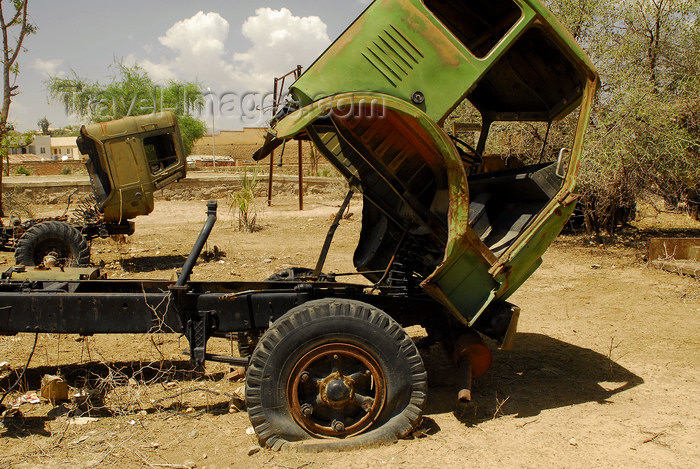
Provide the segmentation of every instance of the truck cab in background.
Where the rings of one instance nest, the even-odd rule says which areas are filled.
[[[82,126],[77,142],[81,154],[88,156],[87,166],[94,197],[81,203],[78,208],[59,217],[26,220],[10,226],[2,226],[0,233],[0,242],[2,250],[15,250],[15,264],[27,266],[40,265],[48,255],[51,262],[64,266],[90,264],[90,240],[100,237],[104,238],[114,235],[132,235],[135,228],[133,218],[151,213],[154,208],[154,192],[186,176],[186,157],[177,118],[172,111],[127,118]]]
[[[176,115],[170,111],[151,115],[130,117],[118,120],[83,126],[77,140],[78,146],[82,154],[88,155],[87,167],[98,208],[103,215],[105,222],[120,224],[137,216],[150,214],[154,207],[154,192],[186,176],[186,158]]]

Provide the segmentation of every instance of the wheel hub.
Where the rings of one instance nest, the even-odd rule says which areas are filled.
[[[320,389],[319,393],[322,401],[329,406],[336,408],[341,408],[349,403],[354,397],[354,381],[348,377],[341,376],[340,373],[336,372],[324,379],[320,384]]]
[[[291,412],[296,422],[313,436],[321,438],[353,436],[368,430],[377,419],[385,404],[386,394],[383,372],[375,358],[366,351],[354,345],[338,343],[331,343],[314,348],[301,358],[294,367],[288,381],[287,394]]]

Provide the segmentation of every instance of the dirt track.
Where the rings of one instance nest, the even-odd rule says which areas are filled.
[[[27,389],[37,389],[42,374],[61,372],[72,385],[101,383],[108,391],[103,410],[92,409],[99,420],[85,425],[69,425],[65,414],[47,404],[21,406],[22,419],[13,419],[0,433],[0,466],[5,467],[140,467],[269,467],[342,468],[581,467],[695,467],[700,459],[700,395],[700,285],[697,280],[646,268],[637,249],[588,245],[582,237],[562,237],[547,254],[542,267],[511,300],[523,309],[515,352],[494,351],[494,367],[475,383],[474,402],[464,415],[452,414],[456,382],[449,362],[437,345],[423,351],[431,387],[424,421],[414,438],[386,447],[348,453],[311,455],[263,451],[247,456],[256,439],[245,431],[250,426],[245,413],[230,413],[226,393],[234,393],[242,384],[225,379],[226,368],[212,365],[203,379],[187,374],[181,353],[186,341],[175,336],[108,336],[76,341],[77,337],[42,335],[27,380]],[[295,200],[286,197],[260,214],[264,230],[253,234],[236,233],[225,208],[210,241],[227,255],[196,267],[194,279],[262,279],[279,267],[313,264],[338,201],[309,198],[305,213],[294,211]],[[93,261],[104,261],[110,278],[168,277],[181,265],[205,218],[204,202],[159,202],[155,214],[137,221],[137,233],[125,246],[98,240],[93,246]],[[359,202],[350,207],[356,215],[342,225],[329,258],[329,271],[352,271],[351,256],[359,230]],[[0,337],[0,360],[21,369],[34,336]],[[171,361],[159,371],[143,367],[148,362]],[[217,345],[226,351],[230,345],[223,342]],[[4,372],[0,385],[7,386]]]

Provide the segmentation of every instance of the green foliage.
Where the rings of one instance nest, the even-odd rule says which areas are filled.
[[[51,132],[51,136],[56,137],[75,137],[79,136],[80,132],[80,126],[69,125],[59,129],[53,129]]]
[[[255,194],[258,183],[258,168],[253,169],[252,176],[249,177],[247,169],[245,171],[243,176],[241,189],[237,191],[229,196],[229,205],[231,212],[236,211],[238,218],[238,227],[239,231],[254,232],[258,230],[257,221],[257,213],[254,207],[254,202]]]
[[[30,169],[23,167],[25,166],[20,166],[15,169],[15,174],[18,175],[22,175],[29,176],[31,173]]]
[[[44,117],[40,119],[37,123],[37,124],[43,135],[49,135],[49,131],[50,123],[45,115]]]
[[[34,134],[31,130],[20,135],[18,132],[10,131],[4,135],[0,142],[0,158],[7,157],[9,149],[16,149],[28,146],[34,139]]]
[[[61,170],[60,174],[61,173],[63,175],[70,175],[72,172],[71,168],[67,166],[64,166]]]
[[[580,185],[590,231],[614,231],[616,225],[634,218],[636,200],[651,194],[663,197],[670,206],[689,202],[690,194],[700,189],[700,2],[689,0],[646,0],[605,2],[601,0],[549,0],[549,5],[587,50],[601,74],[602,86],[593,115],[584,155]]]
[[[139,65],[129,66],[117,61],[112,66],[114,73],[109,84],[105,84],[80,77],[74,72],[69,78],[51,77],[46,83],[51,101],[64,105],[66,112],[95,123],[137,115],[142,115],[171,110],[179,117],[183,140],[188,155],[191,151],[193,142],[202,136],[206,130],[206,125],[189,114],[201,110],[203,100],[200,85],[196,83],[170,81],[162,86],[155,83]]]
[[[193,143],[203,137],[207,129],[204,122],[189,115],[184,115],[179,117],[179,124],[185,148],[185,152],[188,156],[192,151]]]

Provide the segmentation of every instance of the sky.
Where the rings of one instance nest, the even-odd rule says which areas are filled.
[[[129,65],[139,64],[156,81],[176,80],[198,82],[217,104],[214,125],[216,130],[237,130],[243,127],[264,125],[266,118],[254,109],[261,104],[262,97],[272,92],[274,77],[283,75],[299,65],[308,66],[336,39],[369,4],[372,0],[268,0],[260,1],[238,0],[123,0],[119,2],[99,0],[29,0],[30,19],[38,28],[37,33],[28,37],[18,61],[20,72],[17,82],[20,94],[13,99],[8,120],[20,131],[38,129],[37,121],[46,115],[52,127],[82,124],[80,118],[66,114],[62,105],[49,103],[45,82],[49,76],[69,77],[74,72],[80,77],[106,84],[111,81],[115,59]],[[202,117],[211,131],[212,117],[210,106]]]

